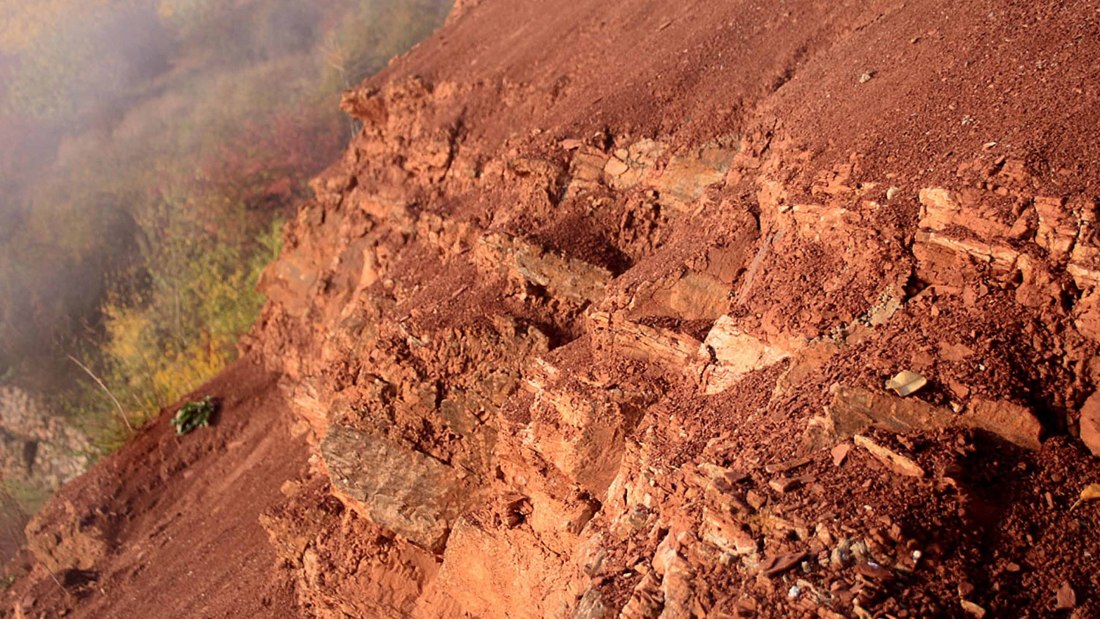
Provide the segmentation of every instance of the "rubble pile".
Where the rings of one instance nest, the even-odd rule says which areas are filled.
[[[285,375],[282,383],[315,447],[314,477],[290,490],[290,506],[266,517],[265,525],[297,578],[299,603],[317,616],[646,617],[733,616],[909,617],[1000,614],[1012,609],[1094,611],[1098,549],[1088,504],[1070,509],[1093,476],[1097,426],[1098,251],[1097,196],[991,143],[957,155],[961,163],[939,179],[856,151],[829,165],[765,110],[700,137],[569,124],[513,126],[504,134],[478,126],[494,120],[469,109],[490,98],[506,112],[555,107],[544,87],[447,75],[429,79],[399,67],[344,97],[344,109],[365,126],[343,159],[315,182],[316,197],[288,228],[286,249],[262,282],[272,301],[254,338],[255,353]],[[338,498],[340,513],[317,515],[316,494]],[[349,558],[345,538],[375,539]],[[490,10],[482,5],[451,24],[454,29]],[[353,594],[332,580],[360,583]]]
[[[715,617],[1086,617],[1100,615],[1100,538],[1096,534],[1100,444],[1100,153],[1097,78],[1100,14],[1084,3],[691,2],[482,0],[461,2],[441,32],[344,97],[342,107],[362,128],[341,159],[313,182],[314,196],[286,227],[284,250],[260,283],[270,302],[243,347],[273,372],[311,451],[309,473],[281,484],[282,499],[260,517],[302,615],[317,617],[571,617],[577,619]]]

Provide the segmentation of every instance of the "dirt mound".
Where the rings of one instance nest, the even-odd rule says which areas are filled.
[[[279,486],[302,475],[308,455],[304,438],[290,434],[291,415],[278,396],[273,375],[244,360],[222,374],[195,394],[216,396],[222,404],[213,425],[181,437],[169,426],[170,410],[143,431],[134,441],[67,486],[28,526],[29,547],[34,556],[33,571],[8,592],[11,613],[17,617],[295,617],[292,582],[277,567],[275,554],[258,519],[263,511],[284,500]]]
[[[464,3],[438,34],[343,99],[344,109],[364,125],[344,157],[314,182],[316,196],[287,228],[285,251],[261,283],[271,301],[246,347],[273,370],[314,454],[308,472],[274,490],[293,471],[266,464],[252,491],[265,493],[263,522],[299,611],[306,616],[651,617],[725,616],[810,617],[1040,616],[1100,614],[1097,503],[1077,499],[1100,475],[1090,448],[1100,450],[1096,354],[1100,337],[1100,198],[1097,11],[1086,3],[902,2],[703,3],[485,0]],[[242,538],[223,548],[261,553]]]

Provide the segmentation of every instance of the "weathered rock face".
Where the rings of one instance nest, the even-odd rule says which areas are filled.
[[[799,3],[798,26],[777,41],[768,28],[741,31],[746,5],[696,2],[694,24],[715,22],[713,51],[729,45],[744,58],[793,58],[788,66],[738,65],[733,92],[718,78],[695,74],[674,103],[650,97],[655,77],[599,64],[637,42],[663,53],[694,37],[669,20],[623,34],[566,29],[564,23],[634,23],[641,1],[610,8],[576,2],[542,32],[504,44],[485,34],[479,22],[519,24],[543,14],[537,2],[469,2],[431,44],[344,98],[344,109],[364,125],[343,159],[314,182],[316,196],[287,228],[285,252],[263,277],[271,301],[253,339],[255,352],[277,370],[317,451],[313,476],[291,494],[291,507],[264,520],[286,563],[298,570],[299,601],[320,616],[634,617],[951,615],[976,605],[1000,611],[1037,604],[1048,578],[1040,558],[1063,551],[1067,539],[1034,531],[1072,530],[1073,543],[1098,551],[1067,570],[1084,583],[1100,552],[1064,507],[1090,469],[1068,427],[1095,450],[1097,406],[1084,402],[1100,376],[1094,357],[1100,340],[1100,244],[1095,231],[1098,177],[1031,164],[1026,153],[956,141],[956,119],[916,133],[897,123],[929,112],[888,89],[890,73],[881,68],[867,81],[833,75],[852,31],[836,20],[921,42],[870,8]],[[905,399],[882,386],[901,369],[927,376],[928,386]],[[313,518],[308,496],[335,496],[354,518]],[[365,538],[361,563],[333,544],[302,544],[325,534]],[[902,59],[892,69],[943,89],[931,64],[909,67]],[[897,23],[924,23],[932,8],[899,6]],[[553,36],[573,37],[556,60],[542,51]],[[712,116],[716,101],[731,95],[743,112]],[[788,23],[778,8],[768,8],[761,24]],[[995,530],[1001,545],[993,557],[983,540]],[[929,151],[951,165],[929,173]],[[1023,563],[1035,587],[1015,587]],[[717,59],[684,49],[701,67]]]
[[[1080,415],[1080,435],[1082,440],[1094,456],[1100,456],[1100,398],[1094,394],[1088,398],[1082,408]]]
[[[363,432],[337,425],[330,428],[320,447],[320,451],[335,489],[352,503],[366,507],[368,517],[377,524],[429,549],[442,551],[447,534],[456,517],[477,501],[475,489],[464,484],[453,468],[439,462],[424,454],[403,448]]]
[[[83,473],[92,463],[92,448],[86,436],[71,424],[51,413],[46,406],[23,390],[12,386],[2,386],[0,390],[0,507],[0,568],[12,557],[20,546],[28,545],[52,571],[64,565],[66,552],[62,549],[37,547],[44,546],[36,536],[36,526],[30,519],[36,509],[65,483]],[[68,528],[49,537],[68,537],[61,547],[77,547],[76,555],[102,550],[102,546],[81,532]]]
[[[27,485],[46,495],[57,490],[62,484],[83,472],[91,462],[91,445],[81,433],[51,414],[41,403],[36,401],[24,391],[14,387],[0,387],[0,479]]]

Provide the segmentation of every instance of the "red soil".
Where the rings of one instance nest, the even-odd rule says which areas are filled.
[[[469,0],[442,31],[345,98],[345,108],[365,126],[287,230],[286,250],[262,283],[271,301],[248,346],[252,355],[279,373],[289,412],[267,378],[241,365],[202,390],[228,399],[218,427],[177,440],[162,419],[136,442],[64,491],[35,525],[37,568],[12,594],[34,614],[70,607],[86,616],[189,616],[208,603],[211,615],[572,617],[803,616],[1094,616],[1100,612],[1100,541],[1095,530],[1097,502],[1073,503],[1100,474],[1091,446],[1100,451],[1100,406],[1082,406],[1100,388],[1100,14],[1092,3],[975,0],[731,2]],[[926,389],[904,400],[882,385],[901,369],[928,377]],[[290,417],[309,427],[306,440],[289,438]],[[177,594],[190,571],[203,595]],[[91,557],[56,556],[73,547]]]
[[[246,360],[231,367],[193,395],[212,395],[222,402],[215,424],[181,437],[167,424],[172,411],[166,411],[129,444],[65,487],[31,526],[55,528],[73,537],[53,548],[59,562],[81,568],[59,570],[52,579],[37,571],[9,592],[10,598],[25,616],[116,617],[296,617],[292,585],[277,568],[275,554],[259,521],[259,514],[285,498],[279,492],[280,484],[303,474],[307,453],[304,439],[291,437],[289,413],[275,389],[274,377]],[[76,545],[73,526],[97,541]],[[80,515],[75,523],[69,505]]]

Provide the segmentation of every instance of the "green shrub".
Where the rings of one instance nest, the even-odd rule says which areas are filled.
[[[174,427],[179,435],[187,434],[195,429],[208,426],[217,406],[211,396],[206,396],[203,400],[184,403],[170,421],[170,425]]]

